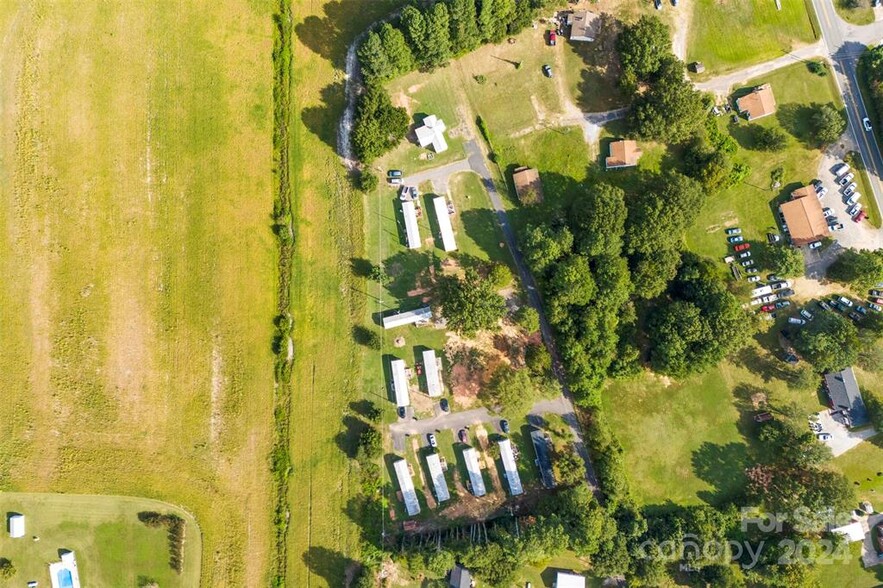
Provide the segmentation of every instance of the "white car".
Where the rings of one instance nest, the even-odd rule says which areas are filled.
[[[823,213],[826,219],[834,216],[835,214],[831,208],[827,207],[823,208]]]
[[[817,196],[820,200],[821,199],[828,193],[828,188],[824,187],[822,189],[817,192]]]
[[[839,231],[843,230],[844,226],[841,222],[836,224],[828,226],[831,231]]]
[[[837,177],[848,172],[850,170],[850,166],[845,163],[841,163],[835,167],[832,171],[833,175]]]
[[[821,247],[823,242],[819,241],[815,241],[809,244],[809,249],[813,250]]]
[[[857,187],[856,183],[853,182],[848,185],[843,191],[843,195],[848,197],[849,196],[853,193],[854,193]]]
[[[861,198],[861,194],[859,192],[855,192],[846,200],[845,204],[849,206],[853,205]]]
[[[845,186],[850,183],[853,178],[855,177],[854,173],[851,173],[851,172],[846,175],[838,180],[838,182],[840,186]]]
[[[864,117],[862,121],[865,131],[870,132],[872,129],[869,118],[868,117]]]
[[[871,309],[877,312],[879,312],[883,311],[883,307],[875,303],[869,301],[868,305]]]
[[[760,281],[760,276],[755,275],[747,277],[747,281],[750,283],[755,283]]]
[[[847,208],[846,212],[850,216],[854,216],[859,213],[858,212],[862,210],[862,206],[861,203],[857,203]]]

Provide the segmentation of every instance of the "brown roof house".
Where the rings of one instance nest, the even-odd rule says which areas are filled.
[[[609,148],[610,155],[605,160],[606,170],[636,166],[643,152],[637,146],[637,142],[633,140],[619,140],[610,143]]]
[[[543,201],[543,189],[539,174],[536,169],[523,166],[515,170],[512,177],[518,199],[523,204],[534,204]]]
[[[749,120],[755,120],[773,114],[776,110],[776,103],[770,84],[765,84],[760,86],[755,87],[752,92],[736,100],[737,109],[740,113],[744,113]]]
[[[829,230],[820,202],[816,196],[814,189],[810,186],[805,186],[792,192],[790,201],[780,205],[780,211],[788,228],[792,243],[797,246],[803,246],[828,236]]]
[[[570,32],[570,40],[576,42],[593,42],[597,36],[600,25],[600,15],[589,11],[577,11],[570,14],[567,19],[567,24],[571,27]]]

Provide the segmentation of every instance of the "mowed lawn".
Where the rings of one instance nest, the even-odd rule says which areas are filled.
[[[696,0],[686,6],[694,6],[687,47],[687,62],[700,61],[706,66],[706,77],[776,58],[793,50],[800,45],[814,42],[818,36],[813,27],[815,19],[810,2],[803,0],[781,0],[782,10],[777,10],[774,0]]]
[[[275,248],[268,221],[272,210],[272,67],[271,7],[258,2],[234,0],[222,4],[112,3],[3,4],[0,8],[0,36],[6,40],[0,60],[4,75],[0,84],[0,247],[3,401],[0,405],[0,490],[141,495],[183,505],[195,514],[204,534],[202,586],[263,586],[268,582],[272,507],[268,460],[272,430],[273,362],[271,347],[275,286]]]
[[[808,114],[810,105],[830,103],[838,109],[843,107],[832,75],[821,77],[810,73],[804,64],[796,64],[745,83],[741,90],[765,83],[771,84],[777,103],[777,113],[750,123],[742,119],[734,125],[727,116],[719,117],[718,122],[722,129],[728,130],[742,147],[736,157],[750,166],[752,172],[744,182],[710,198],[694,225],[687,233],[687,242],[690,249],[715,258],[723,256],[728,248],[723,232],[724,226],[739,225],[748,240],[765,240],[768,230],[776,231],[776,203],[787,199],[792,190],[816,178],[822,154],[820,150],[808,143]],[[780,128],[788,135],[788,147],[782,151],[773,153],[754,150],[753,131],[756,126]],[[782,186],[776,190],[771,188],[771,171],[780,166],[785,171]]]
[[[0,534],[0,556],[11,560],[17,571],[9,583],[3,585],[22,586],[35,579],[42,587],[50,584],[48,564],[59,560],[59,549],[75,552],[80,581],[83,586],[139,586],[152,579],[158,586],[187,588],[199,585],[202,544],[199,526],[190,514],[169,504],[147,499],[117,496],[46,494],[2,493],[0,497],[0,512],[5,520],[9,513],[25,514],[25,537],[12,539],[6,532]],[[175,514],[185,520],[183,570],[179,575],[169,565],[170,546],[166,528],[149,528],[138,520],[137,513],[151,510],[162,514]]]

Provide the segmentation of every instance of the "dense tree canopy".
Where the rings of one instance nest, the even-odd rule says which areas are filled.
[[[866,290],[883,281],[883,253],[877,251],[845,249],[828,269],[827,277],[833,280],[853,286],[859,289]]]
[[[685,77],[684,64],[672,55],[667,55],[661,62],[660,66],[646,90],[635,98],[630,123],[635,133],[641,137],[671,143],[679,143],[688,139],[704,125],[706,109],[701,95]]]
[[[580,238],[575,247],[582,253],[589,256],[612,255],[619,255],[622,249],[627,213],[624,190],[606,183],[599,183],[591,186],[587,192],[576,200],[572,206],[570,221]]]
[[[794,333],[794,345],[799,352],[820,371],[839,371],[854,363],[857,358],[860,345],[857,328],[850,320],[836,313],[826,312],[817,314],[815,319]]]
[[[638,194],[628,213],[626,228],[627,248],[630,252],[648,253],[658,249],[678,249],[683,233],[696,217],[705,201],[705,193],[699,183],[677,172],[669,172],[651,183],[647,189]]]
[[[393,106],[388,95],[383,90],[370,86],[358,99],[352,137],[353,146],[356,155],[362,162],[370,162],[396,145],[405,137],[409,124],[409,118],[405,109]]]
[[[496,328],[498,322],[505,314],[505,300],[495,292],[490,281],[481,278],[476,269],[466,268],[464,277],[448,276],[442,280],[440,289],[442,309],[442,313],[451,328],[467,335],[473,335],[480,330]]]
[[[769,247],[763,251],[762,256],[764,260],[764,264],[776,274],[781,277],[795,277],[803,275],[805,272],[804,259],[803,255],[799,249],[793,247],[782,245]]]
[[[776,127],[767,127],[758,125],[754,125],[754,146],[756,150],[774,152],[783,150],[788,145],[788,135],[783,131]]]
[[[821,146],[832,144],[839,140],[840,136],[845,132],[847,123],[844,115],[830,104],[815,105],[815,109],[810,118],[810,126],[814,137],[817,143]]]
[[[647,80],[660,69],[662,60],[672,53],[672,47],[669,29],[660,19],[654,16],[643,16],[635,23],[624,27],[617,40],[616,47],[619,53],[623,71],[623,77],[626,83],[634,84]]]

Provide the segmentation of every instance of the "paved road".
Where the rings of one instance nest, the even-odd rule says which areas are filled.
[[[442,195],[447,193],[449,176],[455,173],[473,170],[468,159],[462,159],[452,163],[426,170],[422,172],[414,174],[405,178],[404,183],[408,185],[419,186],[422,182],[430,181],[437,192]]]
[[[873,196],[881,210],[881,197],[883,197],[883,185],[880,180],[883,163],[879,147],[870,132],[863,131],[862,120],[868,111],[859,91],[856,67],[859,58],[867,45],[873,45],[883,41],[883,23],[875,23],[864,26],[849,25],[837,15],[831,0],[812,0],[822,31],[822,37],[835,70],[835,77],[847,109],[849,124],[847,133],[850,139],[857,147],[868,169]]]
[[[714,93],[721,96],[728,96],[732,87],[776,70],[813,57],[823,57],[826,53],[826,48],[822,41],[799,49],[769,61],[751,66],[728,74],[716,77],[704,82],[696,83],[695,87],[700,90]]]

